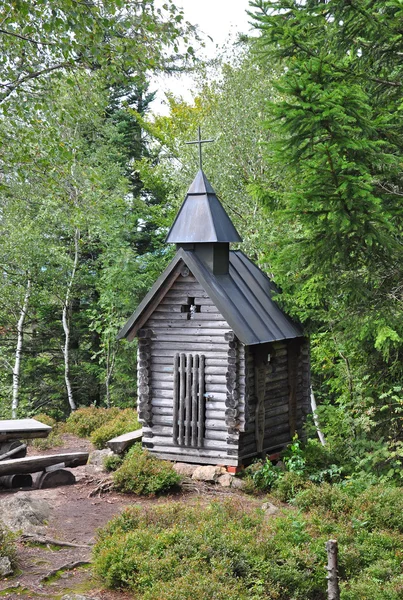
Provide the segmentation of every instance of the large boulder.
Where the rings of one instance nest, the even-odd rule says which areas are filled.
[[[48,502],[42,499],[34,498],[30,492],[19,492],[5,498],[0,499],[0,513],[2,522],[13,532],[31,532],[36,530],[44,525],[50,516],[50,506]]]
[[[226,473],[226,469],[219,466],[208,465],[204,466],[198,466],[193,473],[192,478],[194,480],[209,482],[213,482],[215,483],[222,474]]]
[[[113,451],[109,449],[103,449],[101,450],[95,450],[89,455],[88,464],[92,467],[97,471],[106,471],[104,464],[105,459],[110,456],[114,455]]]
[[[98,600],[92,596],[91,597],[82,595],[80,594],[66,594],[60,599],[63,600]]]
[[[181,475],[185,477],[192,477],[196,469],[197,469],[197,465],[179,462],[173,465],[173,469],[180,475]]]
[[[13,574],[13,570],[9,558],[4,556],[0,556],[0,579],[7,577]]]

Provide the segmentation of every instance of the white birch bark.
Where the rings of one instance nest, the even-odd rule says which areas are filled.
[[[76,405],[74,400],[70,378],[70,360],[69,353],[70,341],[69,312],[71,292],[73,285],[78,265],[79,257],[79,247],[80,231],[76,227],[74,235],[74,248],[75,246],[73,266],[69,282],[67,286],[65,298],[63,306],[62,317],[62,321],[65,338],[64,348],[62,347],[64,358],[64,374],[68,400],[71,410],[76,410]]]
[[[31,291],[31,279],[28,278],[23,304],[17,326],[17,341],[13,371],[12,398],[12,417],[13,419],[17,418],[17,414],[19,403],[19,389],[21,365],[21,360],[23,345],[24,325],[29,303]]]
[[[111,350],[111,341],[112,340],[108,339],[108,344],[106,362],[106,375],[105,379],[106,393],[106,403],[108,408],[112,407],[111,406],[110,399],[110,384],[114,368],[115,361],[116,355],[116,351],[113,347]]]
[[[312,387],[311,386],[310,398],[311,402],[311,406],[313,417],[314,422],[317,433],[317,434],[322,445],[325,446],[326,443],[325,438],[323,433],[320,429],[319,420],[317,414],[317,406]]]

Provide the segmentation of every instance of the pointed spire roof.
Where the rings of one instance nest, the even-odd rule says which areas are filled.
[[[189,189],[185,199],[170,230],[166,239],[166,243],[174,243],[235,242],[241,242],[242,240],[235,228],[203,171],[199,170]]]

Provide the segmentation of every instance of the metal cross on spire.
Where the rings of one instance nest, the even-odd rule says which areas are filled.
[[[199,148],[199,160],[200,170],[202,170],[202,144],[205,143],[210,143],[215,141],[214,139],[210,139],[204,140],[201,139],[201,129],[199,125],[198,127],[198,140],[194,141],[186,142],[185,143],[190,145],[193,144],[198,144]]]

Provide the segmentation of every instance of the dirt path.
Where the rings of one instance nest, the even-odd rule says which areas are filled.
[[[207,502],[214,498],[237,494],[242,502],[261,504],[259,500],[245,498],[243,494],[217,487],[200,484],[191,485],[189,489],[180,493],[155,499],[146,499],[112,492],[98,497],[91,497],[90,494],[105,475],[96,473],[91,466],[74,469],[77,480],[75,485],[46,490],[33,490],[29,492],[35,497],[46,500],[51,505],[51,514],[46,529],[46,537],[86,546],[82,548],[72,548],[34,545],[23,543],[18,543],[18,561],[20,569],[16,575],[0,582],[0,597],[15,600],[20,598],[33,599],[43,598],[60,599],[64,594],[71,593],[82,594],[98,600],[124,600],[133,599],[132,595],[121,592],[105,590],[92,576],[90,565],[60,571],[57,575],[45,581],[46,575],[69,563],[91,561],[91,548],[96,536],[96,530],[104,525],[115,515],[132,504],[147,506],[169,502],[191,503],[200,498]],[[51,453],[70,451],[91,450],[89,443],[67,435],[64,440],[63,448],[51,449]],[[13,492],[2,492],[1,497],[8,495]],[[31,449],[30,454],[38,453]]]

